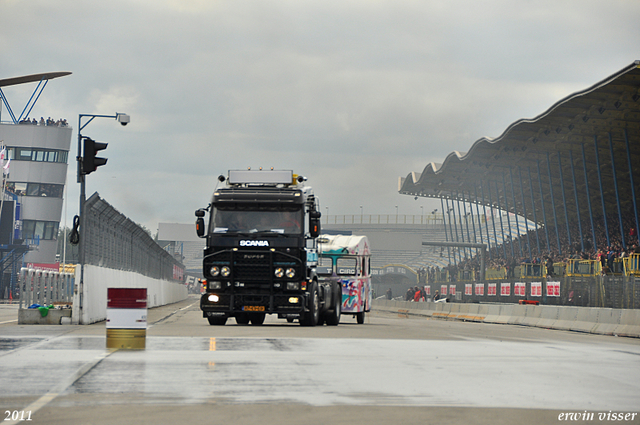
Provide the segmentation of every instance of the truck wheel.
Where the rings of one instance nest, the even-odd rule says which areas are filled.
[[[311,298],[309,307],[309,311],[304,313],[300,320],[300,324],[303,326],[316,326],[318,322],[319,318],[319,300],[318,287],[316,282],[314,281],[312,285],[311,292]]]
[[[239,314],[235,316],[236,322],[237,324],[241,325],[245,325],[249,323],[249,316],[250,315],[242,313],[244,314]]]
[[[363,311],[356,314],[357,323],[360,324],[364,324],[365,318],[365,312]]]
[[[210,325],[217,325],[221,326],[225,325],[227,320],[227,316],[208,316],[207,318]]]
[[[263,313],[254,313],[249,316],[252,325],[261,325],[264,323],[265,317],[266,315]]]
[[[340,320],[341,315],[342,293],[336,295],[336,297],[334,309],[328,312],[325,318],[326,324],[329,326],[334,326],[338,325]]]

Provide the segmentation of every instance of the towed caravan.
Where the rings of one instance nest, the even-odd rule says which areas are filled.
[[[346,235],[321,235],[318,240],[319,261],[317,271],[320,280],[338,280],[342,288],[342,304],[341,309],[343,314],[353,314],[357,319],[358,324],[364,323],[365,313],[370,311],[372,299],[370,258],[371,253],[368,238],[364,236]]]

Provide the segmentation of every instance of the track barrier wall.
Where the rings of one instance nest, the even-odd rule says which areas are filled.
[[[373,301],[373,309],[380,311],[386,311],[404,316],[408,315],[496,324],[506,324],[528,326],[551,329],[640,338],[640,310],[543,305],[495,304],[413,302],[377,299]]]
[[[186,285],[179,281],[162,280],[149,277],[133,272],[99,267],[91,265],[84,265],[84,287],[82,292],[74,293],[72,321],[73,324],[89,324],[106,320],[107,316],[107,288],[147,288],[147,307],[150,308],[173,303],[186,299],[188,295]],[[78,267],[76,274],[76,281],[80,280]]]

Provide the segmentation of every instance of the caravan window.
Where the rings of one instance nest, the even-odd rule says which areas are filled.
[[[356,258],[338,258],[336,263],[337,273],[339,275],[344,275],[355,276],[357,273],[357,266],[358,266]]]
[[[316,270],[319,275],[332,275],[333,273],[333,268],[332,259],[329,257],[320,257],[319,260]]]

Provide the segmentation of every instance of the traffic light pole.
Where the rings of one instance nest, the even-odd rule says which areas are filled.
[[[122,125],[126,125],[129,121],[129,116],[125,114],[117,113],[114,115],[79,114],[78,125],[78,147],[76,161],[77,159],[77,181],[80,185],[79,219],[78,242],[78,259],[80,267],[80,278],[79,282],[75,287],[74,291],[78,293],[78,317],[74,319],[74,323],[82,324],[84,283],[85,245],[84,241],[86,220],[84,212],[86,197],[86,189],[85,184],[86,174],[83,169],[82,144],[83,137],[81,133],[84,128],[95,118],[110,118],[118,120]],[[82,125],[83,117],[90,118]]]

